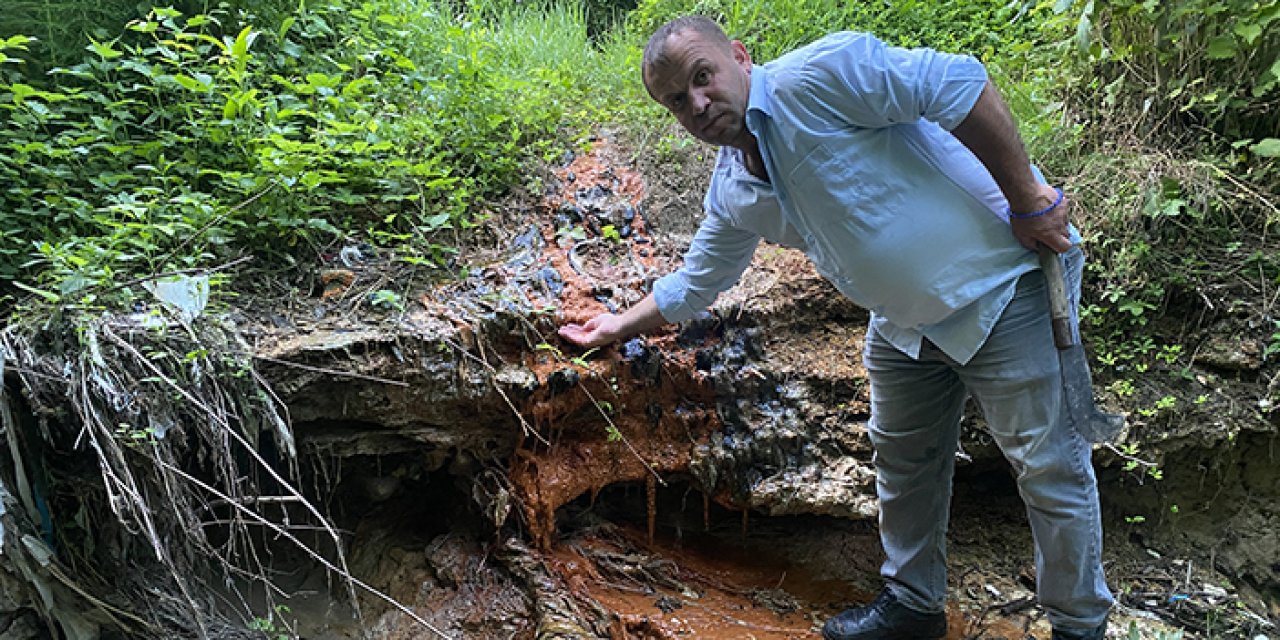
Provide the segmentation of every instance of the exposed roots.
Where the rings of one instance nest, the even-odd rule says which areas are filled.
[[[270,567],[271,544],[284,540],[316,559],[338,577],[354,607],[356,582],[347,572],[343,541],[325,516],[293,486],[299,475],[293,434],[285,410],[254,371],[249,351],[228,322],[207,316],[188,322],[159,310],[144,315],[87,317],[35,326],[10,326],[0,333],[0,370],[8,383],[1,398],[6,446],[0,456],[0,479],[4,500],[4,552],[21,566],[35,606],[51,627],[70,638],[90,637],[106,629],[142,636],[231,637],[249,634],[245,624],[274,624],[269,614],[285,592],[275,585]]]

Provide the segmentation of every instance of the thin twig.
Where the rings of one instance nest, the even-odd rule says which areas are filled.
[[[584,391],[594,406],[609,425],[611,429],[611,433],[616,433],[620,439],[628,449],[656,479],[658,483],[665,487],[669,485],[666,482],[648,462],[643,459],[638,452],[621,432],[589,390],[584,384],[580,384],[580,388]]]
[[[1154,468],[1158,466],[1158,463],[1146,461],[1124,452],[1111,443],[1104,443],[1103,447],[1121,458],[1146,468]]]
[[[239,519],[218,519],[216,520],[205,520],[198,523],[201,527],[216,526],[260,524],[261,523],[252,523]],[[283,525],[277,525],[284,529],[300,531],[329,531],[324,527],[312,525],[288,524]],[[353,536],[354,532],[342,529],[333,529],[345,535]]]
[[[445,640],[451,640],[449,636],[432,625],[403,604],[360,580],[351,574],[345,568],[341,569],[303,543],[285,529],[238,503],[228,496],[209,485],[166,462],[157,460],[159,464],[188,481],[222,499],[228,504],[295,545],[329,570],[339,574],[346,580],[390,604]]]
[[[213,218],[199,229],[192,233],[181,243],[156,262],[162,264],[170,259],[195,239],[199,237],[213,225],[225,219],[230,215],[256,201],[278,186],[278,182],[272,181],[267,187],[243,201],[233,206],[221,214]],[[163,276],[151,276],[154,278]]]
[[[287,491],[300,499],[303,506],[320,522],[328,526],[326,518],[289,483],[283,478],[268,464],[248,441],[220,416],[211,411],[204,403],[194,397],[184,388],[158,369],[152,361],[141,354],[131,344],[117,336],[108,328],[104,327],[105,334],[115,343],[131,353],[135,359],[166,384],[176,390],[179,394],[208,415],[219,418],[220,425],[225,433],[233,437],[264,470]],[[335,545],[335,549],[346,577],[350,580],[354,580],[347,569],[345,555],[342,551],[341,541],[337,533],[331,530],[330,535]],[[359,616],[359,608],[352,590],[353,605]]]
[[[124,633],[131,635],[133,631],[116,617],[126,618],[152,631],[159,631],[153,625],[131,613],[120,609],[95,597],[86,591],[63,572],[58,565],[51,563],[44,567],[57,579],[70,589],[98,608],[119,625]]]
[[[314,372],[366,380],[379,383],[403,387],[409,387],[410,383],[356,373],[352,372],[313,366],[284,360],[257,354],[248,354],[253,358],[300,369]]]

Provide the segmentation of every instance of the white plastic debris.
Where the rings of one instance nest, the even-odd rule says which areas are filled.
[[[145,282],[144,286],[163,303],[177,310],[183,321],[188,323],[200,315],[207,305],[209,298],[209,276],[190,276],[180,275]]]

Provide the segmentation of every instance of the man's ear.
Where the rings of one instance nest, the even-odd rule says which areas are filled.
[[[732,40],[730,44],[734,60],[749,73],[752,66],[752,60],[744,44],[739,40]]]

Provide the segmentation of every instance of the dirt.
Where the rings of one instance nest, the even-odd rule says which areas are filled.
[[[346,514],[358,565],[369,582],[434,622],[450,638],[816,638],[822,621],[845,607],[869,601],[879,588],[873,475],[865,429],[867,392],[859,355],[867,316],[828,286],[798,252],[763,245],[739,286],[722,296],[711,315],[637,340],[584,354],[555,339],[554,328],[637,302],[655,277],[673,268],[695,222],[707,157],[684,156],[682,167],[633,165],[616,142],[601,138],[592,150],[551,171],[551,186],[527,218],[511,215],[503,251],[463,283],[426,291],[398,325],[363,332],[316,322],[305,335],[264,333],[259,349],[280,361],[331,365],[405,383],[400,387],[267,367],[292,409],[304,446],[359,467],[390,460],[372,480],[412,475],[455,487],[425,503],[404,486],[393,487],[377,518],[358,508]],[[1143,394],[1212,395],[1180,412],[1134,414],[1132,432],[1145,434],[1141,455],[1156,457],[1165,479],[1157,481],[1122,448],[1096,452],[1107,522],[1107,569],[1120,601],[1112,621],[1115,634],[1133,628],[1148,637],[1179,627],[1191,637],[1234,637],[1272,630],[1277,611],[1276,498],[1280,493],[1271,458],[1276,426],[1259,412],[1231,405],[1232,394],[1257,388],[1222,368],[1262,363],[1227,355],[1229,346],[1196,354],[1202,368],[1188,379],[1157,376]],[[950,538],[950,638],[1048,638],[1048,624],[1033,598],[1032,541],[1009,473],[974,413],[966,418]],[[402,613],[367,597],[365,637],[422,637],[423,627]],[[364,498],[379,494],[359,472],[342,481]],[[451,519],[413,530],[438,510]],[[329,626],[306,637],[349,637]],[[1122,399],[1103,393],[1112,408],[1125,409]]]
[[[361,261],[293,295],[247,300],[237,319],[264,378],[289,411],[301,457],[299,486],[332,517],[346,547],[351,573],[366,586],[355,603],[344,597],[344,583],[277,538],[265,541],[284,608],[268,615],[272,630],[305,638],[646,639],[695,638],[816,639],[825,618],[873,598],[880,587],[872,449],[866,435],[868,391],[860,357],[867,316],[820,278],[801,253],[763,244],[741,282],[698,319],[585,354],[556,338],[556,327],[635,304],[658,277],[674,268],[696,222],[710,154],[700,147],[637,155],[605,135],[587,152],[548,170],[545,193],[517,196],[486,230],[493,238],[460,258],[466,277],[434,284],[411,279],[371,248]],[[1110,637],[1252,638],[1274,636],[1280,616],[1280,465],[1276,465],[1275,363],[1267,360],[1243,315],[1201,313],[1195,322],[1163,329],[1184,337],[1188,357],[1151,368],[1126,395],[1111,370],[1101,368],[1097,387],[1109,408],[1129,414],[1131,427],[1119,445],[1094,451],[1104,507],[1107,575],[1118,597]],[[1046,639],[1050,628],[1034,599],[1033,551],[1026,516],[1006,463],[985,434],[980,414],[970,412],[963,423],[949,544],[948,639]],[[365,294],[403,277],[404,309],[374,307]],[[308,515],[300,512],[285,518],[306,530]],[[323,551],[323,535],[305,540]]]

